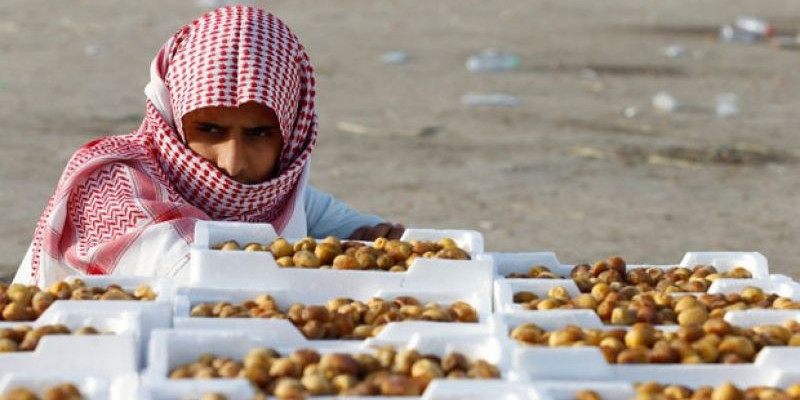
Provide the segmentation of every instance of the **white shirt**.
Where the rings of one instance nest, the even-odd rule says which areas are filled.
[[[117,275],[155,276],[166,276],[173,277],[178,285],[188,283],[189,273],[189,244],[175,236],[169,226],[169,221],[150,226],[136,242],[123,256],[126,260],[113,273]],[[360,213],[327,193],[319,190],[307,184],[303,191],[303,206],[306,222],[305,234],[299,235],[320,238],[331,236],[347,238],[360,226],[373,226],[384,221],[378,216]],[[31,248],[30,246],[14,278],[13,283],[31,284]],[[39,282],[42,287],[72,275],[80,275],[81,272],[64,265],[62,271],[43,271],[44,278]],[[285,233],[290,238],[301,230],[293,230],[291,234]]]

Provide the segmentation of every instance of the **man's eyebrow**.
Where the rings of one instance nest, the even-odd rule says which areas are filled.
[[[272,125],[261,125],[244,127],[243,129],[248,130],[256,130],[271,129],[275,129],[280,127],[276,124]]]

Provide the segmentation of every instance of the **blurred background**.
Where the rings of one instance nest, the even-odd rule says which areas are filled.
[[[476,229],[484,233],[488,251],[554,251],[563,263],[590,262],[618,253],[631,263],[678,263],[687,250],[755,250],[769,258],[771,271],[800,276],[800,239],[798,111],[800,2],[793,0],[709,0],[705,1],[453,0],[355,1],[279,0],[254,2],[281,17],[303,41],[317,70],[320,129],[311,182],[357,208],[412,227]],[[149,64],[156,51],[178,28],[225,1],[3,0],[0,4],[0,250],[0,279],[12,277],[30,242],[34,227],[69,157],[82,144],[97,137],[131,132],[141,123]]]

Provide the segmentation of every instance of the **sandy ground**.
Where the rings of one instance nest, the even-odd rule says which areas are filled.
[[[317,69],[321,135],[315,154],[312,182],[356,207],[414,227],[477,229],[484,233],[488,250],[517,251],[553,250],[563,262],[586,262],[617,253],[636,263],[675,263],[689,250],[757,250],[769,257],[771,270],[800,277],[800,227],[797,112],[800,107],[800,52],[718,42],[716,28],[742,14],[754,14],[772,21],[780,30],[795,33],[800,26],[800,4],[795,0],[728,0],[649,2],[638,1],[516,0],[475,1],[459,0],[354,1],[275,0],[267,7],[285,20],[304,42]],[[125,133],[137,127],[142,115],[149,62],[157,49],[177,28],[204,12],[193,0],[84,1],[4,0],[0,3],[0,216],[0,276],[13,273],[29,243],[36,222],[70,154],[84,142],[103,135]],[[521,55],[523,67],[509,74],[472,74],[463,65],[470,53],[492,46]],[[459,99],[467,92],[513,94],[521,99],[521,106],[504,108],[464,106]],[[740,115],[721,120],[713,112],[715,97],[724,91],[738,94]],[[665,89],[687,107],[673,114],[656,113],[650,106],[651,96]],[[411,59],[403,65],[384,65],[379,56],[392,49],[406,51]],[[663,56],[660,49],[673,44],[685,46],[690,56],[678,60]],[[632,119],[622,114],[628,106],[639,110]]]

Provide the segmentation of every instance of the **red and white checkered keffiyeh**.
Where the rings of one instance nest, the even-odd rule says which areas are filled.
[[[236,6],[214,10],[179,30],[161,49],[152,64],[145,118],[140,128],[131,134],[104,138],[85,144],[70,160],[34,234],[30,262],[33,280],[38,282],[41,271],[58,266],[89,274],[111,274],[122,260],[137,260],[124,254],[127,250],[142,248],[136,242],[152,236],[152,231],[168,231],[188,243],[192,238],[194,222],[198,219],[229,220],[272,223],[278,232],[282,232],[294,212],[300,184],[317,137],[317,120],[314,108],[315,82],[309,59],[298,39],[282,21],[259,8]],[[233,180],[188,148],[183,137],[180,121],[185,114],[200,107],[217,106],[234,107],[252,100],[273,109],[277,115],[283,137],[278,176],[260,184],[248,185]]]

